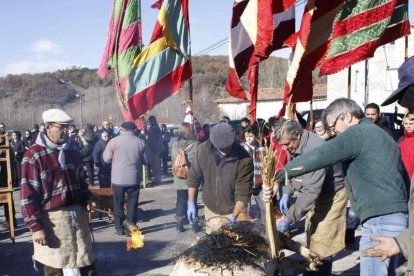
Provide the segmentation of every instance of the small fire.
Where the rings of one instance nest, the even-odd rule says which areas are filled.
[[[136,249],[144,247],[144,236],[137,228],[130,232],[130,236],[127,240],[127,251],[129,251],[133,249]]]

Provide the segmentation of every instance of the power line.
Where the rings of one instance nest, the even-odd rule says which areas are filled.
[[[229,40],[227,37],[216,42],[194,54],[193,56],[197,56],[204,55],[226,44],[230,41]],[[308,0],[300,0],[296,3],[295,4],[296,8],[297,8],[302,5],[306,4]]]
[[[195,54],[193,55],[196,56],[203,55],[208,53],[217,48],[228,43],[228,39],[227,37],[215,42],[209,46],[201,50]]]

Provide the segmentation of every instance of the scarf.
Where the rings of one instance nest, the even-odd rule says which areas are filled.
[[[58,145],[51,141],[44,132],[44,130],[40,130],[36,139],[35,143],[39,145],[50,149],[57,150],[59,151],[58,161],[62,168],[65,166],[65,150],[69,148],[71,144],[71,140],[67,138],[65,143],[61,145]]]

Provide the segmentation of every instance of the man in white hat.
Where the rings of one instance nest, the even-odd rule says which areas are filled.
[[[34,245],[33,259],[44,265],[44,275],[84,275],[96,275],[92,247],[92,243],[85,208],[90,199],[90,192],[83,176],[82,155],[77,145],[68,138],[67,131],[69,124],[73,123],[73,118],[61,109],[50,109],[42,113],[45,129],[39,132],[35,144],[26,151],[22,160],[21,191],[21,202],[22,214],[27,226],[31,229]]]

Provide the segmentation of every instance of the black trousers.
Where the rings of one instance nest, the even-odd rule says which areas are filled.
[[[162,171],[165,176],[168,172],[168,150],[164,151],[162,151],[160,155],[162,166]]]
[[[88,179],[88,184],[89,186],[93,186],[94,184],[94,165],[93,161],[84,161],[83,164],[86,168],[87,175]]]
[[[110,166],[104,165],[100,167],[98,171],[98,179],[100,188],[107,188],[111,187],[111,170]]]
[[[186,189],[179,189],[181,190],[177,190],[176,213],[176,218],[180,218],[184,217],[187,218],[187,210],[188,194],[188,190]],[[198,195],[198,191],[197,189],[194,200],[196,208],[196,218],[198,215],[198,210],[197,201]]]
[[[125,219],[134,224],[136,224],[137,220],[137,212],[139,193],[140,192],[139,185],[129,186],[124,186],[112,184],[113,195],[114,201],[114,219],[115,229],[119,231],[123,229],[123,223]],[[125,193],[127,196],[127,211],[126,216],[124,212]]]

